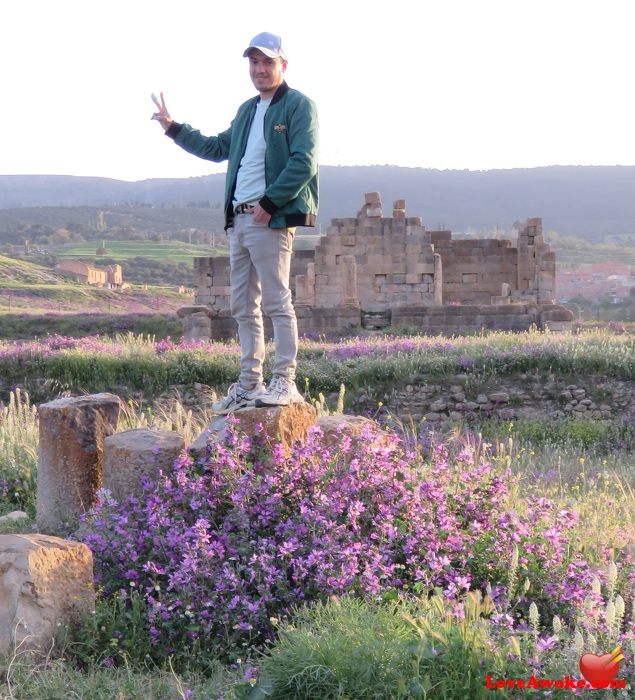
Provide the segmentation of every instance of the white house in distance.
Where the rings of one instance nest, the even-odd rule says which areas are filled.
[[[63,261],[56,265],[56,270],[72,278],[77,282],[85,284],[111,288],[119,288],[123,287],[122,270],[121,266],[117,264],[109,265],[104,269],[100,269],[79,261],[70,259]]]

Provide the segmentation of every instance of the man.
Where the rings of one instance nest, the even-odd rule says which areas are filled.
[[[189,125],[174,122],[167,111],[162,93],[159,111],[154,116],[177,145],[190,153],[215,162],[228,161],[225,191],[225,227],[229,234],[231,281],[231,312],[237,323],[242,355],[239,380],[229,388],[228,394],[213,405],[215,413],[226,414],[242,407],[288,405],[304,401],[295,384],[298,342],[297,323],[289,286],[292,243],[296,226],[315,226],[318,203],[318,123],[315,104],[303,94],[290,88],[282,77],[288,64],[279,36],[265,32],[255,36],[242,56],[249,58],[250,77],[259,94],[241,105],[229,129],[213,137],[204,136]],[[262,311],[271,318],[274,332],[275,356],[272,378],[267,389],[263,380],[265,349]]]

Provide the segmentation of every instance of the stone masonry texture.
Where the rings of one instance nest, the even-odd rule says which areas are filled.
[[[516,246],[506,239],[453,239],[451,231],[427,231],[420,216],[408,216],[404,198],[392,202],[392,217],[385,217],[380,192],[365,193],[364,203],[355,217],[333,219],[315,249],[295,252],[292,260],[291,285],[300,333],[336,332],[361,327],[380,328],[388,325],[414,327],[427,334],[453,334],[484,329],[525,330],[533,326],[559,330],[573,319],[565,308],[554,322],[556,256],[544,240],[541,218],[529,218],[519,232]],[[185,337],[228,339],[236,336],[236,325],[229,312],[230,279],[228,257],[195,258],[195,305],[178,314],[184,317]],[[195,313],[204,318],[204,323],[187,318]],[[271,325],[265,316],[265,330],[271,338]],[[461,314],[448,312],[455,306],[461,306]],[[208,315],[200,312],[201,307],[209,310]]]

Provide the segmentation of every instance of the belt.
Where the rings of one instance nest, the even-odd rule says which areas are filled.
[[[236,206],[237,207],[233,210],[235,214],[239,214],[250,213],[247,211],[253,209],[256,205],[258,203],[244,203]]]

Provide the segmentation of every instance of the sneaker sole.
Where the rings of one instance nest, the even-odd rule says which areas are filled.
[[[288,403],[267,403],[260,399],[256,399],[254,403],[255,408],[281,407],[287,407],[291,405],[299,405],[300,403],[304,403],[304,399]]]
[[[234,405],[226,409],[216,410],[212,407],[212,411],[214,415],[227,415],[243,408],[254,407],[254,401],[250,401],[243,403]],[[254,400],[258,402],[258,399]]]

